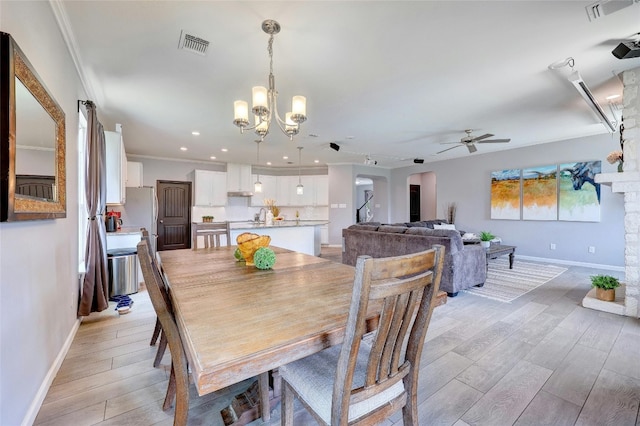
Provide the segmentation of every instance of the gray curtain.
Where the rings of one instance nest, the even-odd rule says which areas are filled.
[[[105,222],[103,215],[106,205],[106,170],[105,137],[102,124],[98,121],[95,105],[88,100],[85,104],[87,108],[87,129],[86,168],[85,173],[86,187],[85,191],[89,224],[87,232],[87,242],[85,256],[86,273],[84,277],[80,302],[78,312],[78,316],[86,316],[93,312],[103,311],[108,308],[108,281]]]

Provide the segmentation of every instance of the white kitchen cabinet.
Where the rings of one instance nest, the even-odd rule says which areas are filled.
[[[297,195],[297,189],[298,181],[296,176],[295,182],[295,186],[294,193],[295,194],[294,205],[299,206],[310,206],[315,205],[315,176],[301,176],[300,181],[303,186],[303,195]]]
[[[105,131],[106,159],[106,205],[121,205],[125,203],[125,185],[127,177],[127,160],[121,133],[109,131]]]
[[[227,190],[233,192],[253,192],[253,186],[251,169],[251,165],[227,163]]]
[[[222,206],[227,204],[227,174],[223,172],[204,170],[194,170],[194,186],[194,205],[199,206]]]
[[[321,227],[320,225],[321,244],[329,244],[329,232],[328,225],[322,225]]]
[[[262,192],[258,193],[251,191],[255,194],[251,197],[251,206],[260,207],[264,207],[264,199],[275,199],[279,203],[277,196],[277,177],[268,175],[260,175],[259,179],[262,184]],[[258,175],[252,175],[252,182],[255,183],[258,179]]]
[[[297,176],[277,176],[277,195],[276,200],[278,206],[295,206],[296,198],[296,194]]]
[[[143,187],[143,164],[139,162],[135,162],[127,161],[126,187]]]

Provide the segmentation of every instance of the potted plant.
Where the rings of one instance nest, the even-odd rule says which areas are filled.
[[[214,216],[202,216],[202,219],[204,223],[209,223],[213,222]]]
[[[615,301],[615,288],[619,287],[620,283],[618,279],[612,276],[606,275],[596,275],[591,277],[592,286],[596,288],[596,295],[597,299],[611,302]]]
[[[481,241],[481,245],[486,248],[490,248],[490,242],[496,237],[490,232],[486,231],[482,231],[479,236],[479,237]]]

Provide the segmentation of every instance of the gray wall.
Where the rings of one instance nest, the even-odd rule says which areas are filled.
[[[77,100],[86,98],[75,68],[56,22],[49,2],[18,2],[0,1],[0,29],[12,35],[29,60],[52,95],[66,114],[66,218],[12,223],[0,223],[0,425],[32,424],[48,386],[53,378],[78,325],[77,316],[77,303],[79,295],[78,272],[78,205],[77,138],[78,121]]]
[[[391,188],[393,211],[391,222],[407,221],[409,216],[407,182],[410,175],[427,171],[434,171],[436,179],[438,206],[443,206],[450,202],[455,202],[458,208],[456,218],[457,228],[473,232],[487,230],[501,237],[504,243],[518,246],[516,254],[535,257],[556,259],[573,262],[614,266],[620,267],[624,265],[623,215],[623,195],[612,193],[609,187],[601,186],[601,222],[522,221],[490,220],[490,173],[497,170],[528,167],[586,160],[602,160],[602,172],[615,172],[615,167],[606,162],[608,152],[619,148],[619,134],[587,137],[487,154],[478,153],[457,159],[395,169],[391,173]],[[595,254],[588,253],[588,246],[596,246]],[[550,243],[556,243],[556,250],[550,250]],[[442,208],[438,208],[438,216],[443,215]]]

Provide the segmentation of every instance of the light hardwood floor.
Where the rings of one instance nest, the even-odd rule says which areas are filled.
[[[419,404],[420,425],[595,425],[640,426],[640,320],[581,308],[580,303],[589,288],[589,276],[603,271],[571,266],[568,271],[546,284],[510,303],[501,303],[462,292],[435,311],[428,332],[420,370]],[[82,324],[36,419],[35,425],[172,425],[173,409],[163,413],[161,407],[168,380],[169,355],[165,355],[160,369],[151,367],[156,348],[148,345],[156,318],[145,290],[132,296],[135,302],[129,314],[118,316],[113,306],[107,311],[89,316]],[[219,411],[229,404],[231,397],[249,386],[249,380],[232,387],[201,398],[192,386],[189,425],[223,425]],[[299,425],[316,425],[311,417],[298,405],[295,423]],[[339,260],[339,251],[323,249],[323,257]],[[401,415],[397,415],[383,425],[402,425]],[[279,424],[279,404],[273,412],[272,425]],[[251,424],[255,426],[263,424],[259,420]]]

